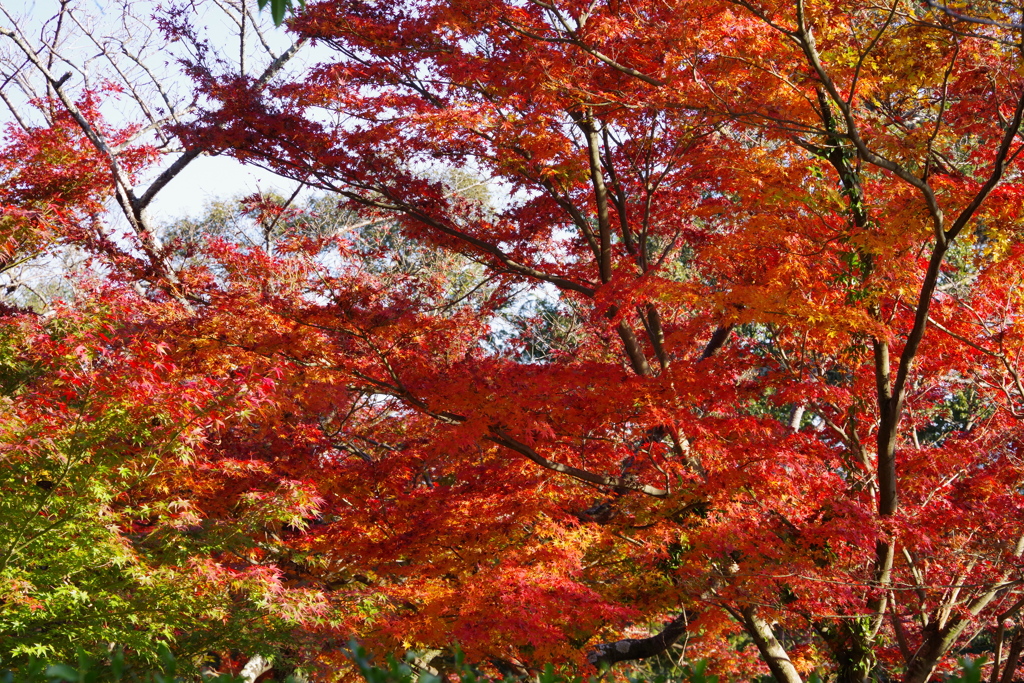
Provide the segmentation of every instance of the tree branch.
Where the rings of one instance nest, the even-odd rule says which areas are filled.
[[[512,437],[496,426],[492,426],[487,439],[517,452],[544,468],[567,475],[581,481],[599,486],[610,487],[617,489],[638,491],[652,497],[663,498],[669,496],[667,491],[631,480],[627,478],[596,474],[591,472],[550,460],[537,453],[534,449]]]
[[[624,639],[608,643],[601,643],[588,653],[587,658],[590,664],[601,670],[606,669],[619,662],[643,659],[661,654],[679,640],[688,631],[688,624],[693,615],[684,610],[683,612],[666,624],[661,632],[648,638],[636,639]]]

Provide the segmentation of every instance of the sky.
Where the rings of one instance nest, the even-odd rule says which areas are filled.
[[[200,157],[193,162],[158,194],[150,209],[150,215],[159,222],[163,222],[187,216],[195,218],[201,215],[205,207],[216,200],[245,196],[260,192],[267,193],[274,192],[288,197],[294,190],[296,183],[259,168],[244,165],[226,156]]]
[[[244,166],[231,158],[203,156],[194,161],[159,193],[149,210],[151,218],[160,224],[185,216],[198,217],[211,201],[263,192],[273,192],[290,195],[296,184],[259,168]],[[171,92],[187,93],[189,85],[174,62],[182,53],[167,51],[165,43],[157,39],[151,16],[158,0],[71,0],[72,6],[94,35],[144,40],[151,30],[155,37],[150,42],[159,49],[145,54],[147,63],[161,74],[161,85]],[[223,49],[230,56],[237,57],[237,52],[229,52],[238,40],[238,30],[215,5],[223,3],[237,7],[239,0],[190,0],[189,10],[211,44]],[[33,39],[41,35],[43,25],[57,13],[61,0],[0,0],[0,24],[8,26],[15,22]],[[99,48],[86,39],[82,30],[71,33],[65,30],[64,54],[68,64],[59,66],[60,70],[71,69],[75,71],[71,86],[80,87],[81,79],[93,75],[96,82],[102,77],[105,63],[94,55]],[[109,121],[123,115],[125,120],[140,121],[140,114],[131,98],[122,96],[125,111],[103,109]],[[276,51],[282,51],[289,41],[283,30],[265,26],[266,36]],[[267,58],[260,57],[257,42],[250,37],[246,60],[260,68]],[[122,3],[132,15],[133,24],[119,21]],[[0,124],[12,121],[11,113],[0,105]],[[10,56],[12,46],[5,41],[0,47],[0,59],[4,58],[3,49]],[[16,97],[20,94],[10,85],[4,90],[8,97]],[[159,169],[143,177],[139,185],[144,188],[147,178],[156,177]],[[150,104],[159,99],[154,92],[148,91]],[[255,10],[256,0],[246,0],[248,6]],[[265,11],[260,17],[267,24],[270,17]],[[140,73],[132,75],[142,81]]]

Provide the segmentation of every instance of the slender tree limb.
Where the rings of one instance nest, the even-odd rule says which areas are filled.
[[[617,477],[609,475],[601,475],[550,460],[537,453],[534,449],[509,435],[499,427],[493,425],[490,429],[490,435],[486,437],[491,441],[515,451],[544,468],[567,475],[580,481],[600,486],[624,490],[633,490],[657,498],[663,498],[669,495],[667,491],[623,477]]]

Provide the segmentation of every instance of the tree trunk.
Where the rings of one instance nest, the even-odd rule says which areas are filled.
[[[776,638],[769,624],[758,616],[754,608],[748,607],[743,612],[744,622],[760,653],[763,661],[767,664],[773,676],[778,683],[802,683],[801,677],[790,660],[785,650]]]

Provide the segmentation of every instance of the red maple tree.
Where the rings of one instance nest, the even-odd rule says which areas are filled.
[[[133,283],[146,282],[136,323],[173,358],[177,383],[212,381],[225,388],[225,408],[207,425],[174,495],[207,524],[242,524],[254,542],[242,553],[210,543],[207,561],[235,571],[270,568],[327,618],[303,624],[328,662],[333,644],[354,634],[378,649],[435,648],[458,642],[474,660],[517,671],[547,660],[608,665],[663,652],[685,635],[688,656],[711,658],[717,670],[745,675],[764,666],[779,681],[798,683],[813,670],[846,682],[886,673],[924,682],[971,643],[994,657],[990,680],[1012,680],[1022,648],[1020,414],[1018,309],[1021,121],[1020,25],[1002,5],[704,2],[655,3],[415,1],[381,4],[328,0],[295,14],[289,29],[330,55],[298,79],[222,78],[193,64],[208,106],[195,121],[170,128],[187,149],[224,150],[339,197],[352,224],[324,231],[326,205],[302,212],[255,200],[247,208],[266,239],[255,245],[220,237],[193,245],[190,261],[138,247],[154,267],[127,271],[103,250],[114,271],[104,295],[124,301]],[[621,640],[625,626],[668,620],[660,634]]]

